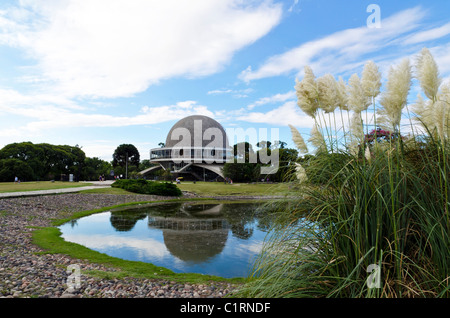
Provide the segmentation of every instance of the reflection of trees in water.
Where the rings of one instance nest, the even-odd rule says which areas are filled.
[[[171,203],[173,204],[162,205],[160,204],[135,208],[128,208],[123,210],[117,211],[112,211],[110,219],[111,225],[118,231],[128,231],[132,230],[138,221],[146,218],[149,213],[154,214],[163,214],[167,213],[167,210],[174,210],[179,209],[182,203]]]
[[[233,203],[224,205],[222,212],[225,217],[231,225],[231,230],[234,236],[241,239],[249,239],[253,234],[255,222],[256,224],[256,228],[266,232],[270,227],[271,219],[268,214],[268,210],[264,203],[260,202],[255,202],[253,203]]]
[[[267,230],[270,226],[270,220],[266,219],[265,214],[262,209],[257,209],[257,207],[261,207],[261,203],[229,203],[223,204],[201,203],[190,202],[192,203],[178,203],[160,204],[112,212],[110,220],[113,227],[119,231],[128,231],[132,229],[138,220],[142,220],[146,217],[157,217],[165,219],[167,226],[174,223],[170,220],[176,218],[178,223],[182,219],[188,220],[216,219],[221,222],[227,222],[232,233],[236,237],[242,239],[248,239],[252,236],[254,223],[257,221],[257,227],[261,230]]]
[[[124,232],[129,231],[133,229],[138,220],[140,220],[144,219],[147,215],[148,214],[144,212],[138,213],[130,213],[126,211],[122,211],[120,212],[112,212],[110,218],[111,225],[118,231]]]

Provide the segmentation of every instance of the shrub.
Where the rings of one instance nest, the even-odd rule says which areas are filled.
[[[117,180],[111,185],[114,187],[121,188],[128,191],[141,194],[146,194],[166,196],[181,196],[182,194],[181,190],[174,184],[170,183],[162,182],[148,181],[141,179],[133,180],[135,179],[120,179],[122,180]]]

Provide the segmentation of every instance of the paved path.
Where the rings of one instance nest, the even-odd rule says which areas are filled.
[[[15,197],[29,196],[44,195],[50,194],[69,193],[78,192],[83,190],[87,190],[101,188],[109,188],[114,181],[93,181],[88,183],[92,183],[92,185],[90,186],[79,187],[69,188],[54,189],[44,190],[29,191],[17,192],[10,192],[0,193],[0,198]]]

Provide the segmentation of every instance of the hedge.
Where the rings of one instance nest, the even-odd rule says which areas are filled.
[[[112,187],[121,188],[131,192],[142,194],[146,194],[168,196],[181,196],[182,194],[181,190],[173,183],[161,182],[149,181],[141,179],[134,180],[134,179],[123,179],[117,180],[112,184]]]

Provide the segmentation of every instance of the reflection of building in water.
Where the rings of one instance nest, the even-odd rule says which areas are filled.
[[[229,225],[226,220],[208,219],[201,219],[171,218],[149,217],[148,225],[152,227],[164,230],[190,231],[212,231],[222,229],[228,229]]]
[[[221,205],[215,205],[208,209],[199,211],[199,213],[191,213],[196,210],[195,206],[184,205],[180,212],[172,217],[154,216],[149,216],[148,221],[148,226],[162,230],[165,244],[170,253],[182,260],[189,262],[200,263],[221,253],[227,241],[230,224],[224,219],[215,217],[220,210]],[[195,215],[202,215],[196,218]]]

